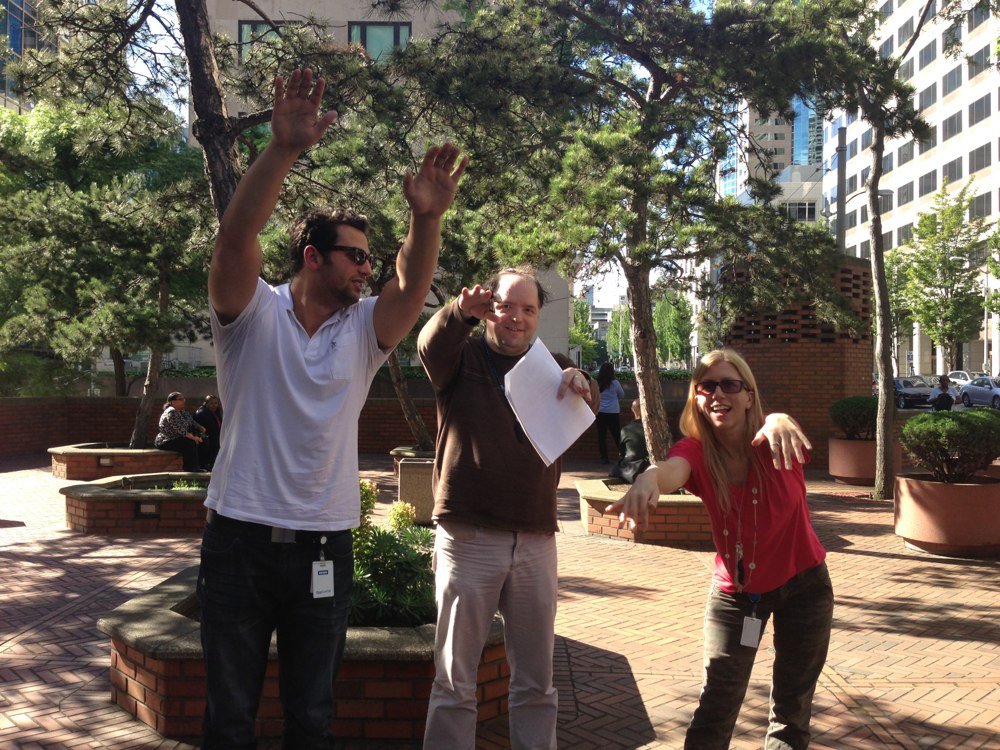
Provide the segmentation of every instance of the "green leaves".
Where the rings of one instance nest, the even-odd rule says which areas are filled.
[[[936,481],[954,483],[966,482],[979,471],[989,466],[1000,454],[1000,412],[990,409],[968,409],[963,411],[944,411],[921,414],[910,419],[903,428],[899,441],[919,467],[930,471]]]

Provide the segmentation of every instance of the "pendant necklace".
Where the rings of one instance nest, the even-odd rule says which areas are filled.
[[[757,511],[759,499],[758,485],[754,485],[751,490],[751,500],[753,515],[753,536],[751,542],[750,562],[744,567],[744,554],[742,512],[746,502],[745,494],[741,499],[740,503],[736,506],[737,521],[734,550],[735,564],[730,567],[729,538],[730,534],[728,524],[729,512],[724,518],[724,527],[723,532],[725,548],[724,553],[724,563],[727,569],[731,570],[733,579],[737,584],[737,592],[742,593],[745,587],[749,584],[756,566],[756,555],[758,540],[758,520]]]

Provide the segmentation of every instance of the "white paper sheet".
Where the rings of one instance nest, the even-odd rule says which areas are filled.
[[[561,401],[556,397],[562,376],[561,368],[540,340],[536,340],[527,353],[505,376],[505,392],[516,416],[534,448],[548,467],[565,452],[594,421],[595,416],[589,404],[574,392],[568,392]]]

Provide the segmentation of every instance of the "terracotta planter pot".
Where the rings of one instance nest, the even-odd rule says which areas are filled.
[[[830,437],[828,445],[829,464],[828,473],[836,480],[845,484],[869,486],[874,486],[875,480],[876,440],[852,440]],[[898,472],[902,462],[901,448],[899,442],[892,442],[891,451],[894,471]]]
[[[975,477],[968,483],[952,484],[933,481],[930,475],[897,476],[895,486],[895,533],[904,539],[908,546],[935,554],[959,557],[989,557],[1000,556],[1000,480],[989,477]]]

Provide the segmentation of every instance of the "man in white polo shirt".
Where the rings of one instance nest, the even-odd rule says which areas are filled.
[[[242,179],[220,223],[209,279],[212,325],[218,360],[219,393],[227,408],[227,430],[212,472],[198,586],[208,687],[203,749],[254,747],[254,728],[272,632],[277,631],[286,748],[332,748],[333,681],[343,653],[353,569],[351,531],[360,521],[356,425],[373,376],[390,351],[416,324],[438,262],[441,216],[451,204],[467,162],[450,143],[429,149],[417,174],[407,174],[402,188],[411,212],[409,233],[396,259],[396,275],[376,297],[361,298],[372,271],[366,218],[347,209],[307,211],[291,229],[291,282],[274,288],[259,277],[263,257],[258,237],[274,209],[285,177],[303,150],[315,146],[337,115],[319,112],[325,82],[297,69],[286,82],[276,77],[271,141]]]

